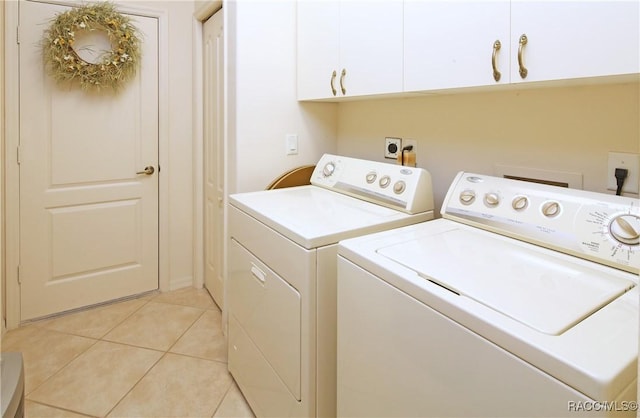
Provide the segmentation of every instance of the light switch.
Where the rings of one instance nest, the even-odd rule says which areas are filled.
[[[287,134],[285,137],[286,155],[294,155],[298,154],[298,138],[297,134]]]

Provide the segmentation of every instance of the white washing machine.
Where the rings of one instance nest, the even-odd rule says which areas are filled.
[[[339,240],[425,221],[433,219],[433,199],[431,177],[426,170],[326,154],[320,159],[311,177],[311,185],[230,195],[229,220],[230,236],[227,289],[229,332],[229,369],[256,415],[285,417],[336,416],[336,378],[336,276],[337,244]]]
[[[467,173],[459,173],[450,187],[442,209],[443,218],[421,224],[342,241],[338,251],[338,387],[337,416],[468,417],[577,416],[636,416],[639,306],[638,284],[640,216],[639,200]]]

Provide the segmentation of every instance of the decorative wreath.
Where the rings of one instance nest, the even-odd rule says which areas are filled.
[[[134,76],[140,63],[140,41],[137,29],[131,22],[129,18],[119,13],[111,3],[103,2],[74,8],[66,12],[58,14],[53,20],[49,28],[45,31],[44,46],[44,60],[48,73],[59,82],[78,80],[82,88],[86,90],[100,90],[104,88],[111,88],[117,91],[120,86]],[[104,53],[99,63],[91,63],[82,59],[73,48],[77,32],[96,30],[105,31],[108,36],[113,49]]]

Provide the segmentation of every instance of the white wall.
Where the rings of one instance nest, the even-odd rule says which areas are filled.
[[[0,202],[4,202],[5,201],[4,192],[4,150],[5,146],[4,119],[5,115],[4,108],[5,104],[4,89],[4,32],[5,28],[4,19],[4,1],[0,6],[0,86],[3,86],[0,92]],[[2,323],[0,333],[4,332],[4,321],[6,317],[4,308],[5,282],[6,284],[4,264],[4,204],[0,203],[0,321]]]
[[[230,149],[230,163],[229,193],[261,190],[280,174],[297,166],[315,163],[323,153],[336,151],[336,105],[324,103],[298,103],[296,97],[296,4],[292,1],[264,0],[238,0],[224,4],[227,19],[229,80],[230,90],[228,95],[229,141],[236,149]],[[292,156],[285,155],[285,134],[299,134],[299,154]]]
[[[611,193],[606,191],[607,151],[640,153],[640,88],[638,83],[530,89],[452,94],[424,97],[339,103],[338,153],[364,158],[383,161],[384,136],[394,136],[418,140],[417,165],[430,171],[433,176],[437,210],[441,205],[446,191],[455,174],[462,170],[494,175],[494,164],[500,164],[549,170],[582,173],[586,190]]]

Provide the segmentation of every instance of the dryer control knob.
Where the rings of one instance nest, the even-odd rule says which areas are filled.
[[[614,217],[609,226],[609,230],[613,238],[620,243],[630,245],[640,245],[640,217],[635,215],[622,215]]]
[[[468,205],[472,204],[475,200],[476,195],[474,191],[472,190],[465,190],[460,193],[459,199],[460,201],[463,205]]]
[[[391,178],[387,175],[386,175],[379,179],[379,184],[381,188],[385,188],[388,187],[391,182]]]
[[[489,207],[495,207],[499,205],[500,201],[500,197],[497,193],[493,192],[490,192],[485,195],[484,200],[485,204]]]
[[[560,210],[561,208],[559,203],[555,201],[549,201],[545,203],[544,203],[542,207],[542,211],[543,215],[549,218],[552,218],[560,214]]]
[[[404,192],[406,188],[406,184],[404,181],[400,180],[395,183],[393,189],[394,193],[399,194],[403,193]]]
[[[366,181],[368,184],[372,184],[376,179],[377,177],[377,173],[374,171],[370,171],[366,176]]]
[[[323,173],[324,177],[330,177],[334,172],[336,167],[334,162],[327,162],[323,168]]]

